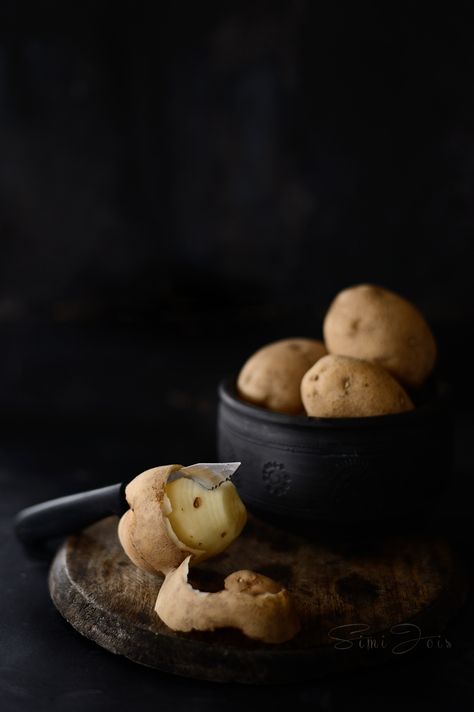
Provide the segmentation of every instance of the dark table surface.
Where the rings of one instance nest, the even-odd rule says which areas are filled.
[[[174,677],[141,667],[109,653],[79,635],[62,619],[50,601],[46,582],[51,552],[29,559],[12,534],[12,516],[21,508],[44,499],[128,479],[150,466],[171,462],[213,461],[215,453],[216,384],[220,378],[235,371],[246,356],[261,343],[297,330],[247,323],[246,331],[229,330],[221,320],[189,322],[169,320],[160,326],[50,323],[5,324],[0,327],[1,406],[0,463],[1,600],[0,605],[0,707],[3,711],[58,710],[97,710],[127,707],[142,710],[208,710],[270,704],[276,709],[299,708],[329,710],[472,709],[474,702],[474,601],[470,598],[445,631],[453,647],[442,652],[431,650],[422,656],[408,654],[378,666],[323,678],[314,682],[276,688],[213,684]],[[467,410],[455,402],[456,456],[452,488],[432,516],[453,540],[471,571],[473,558],[471,505],[473,489],[472,418]]]

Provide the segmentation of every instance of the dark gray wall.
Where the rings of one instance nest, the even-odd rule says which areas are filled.
[[[133,310],[179,304],[207,307],[217,304],[312,303],[320,310],[340,287],[366,279],[385,284],[416,300],[434,318],[461,318],[470,313],[474,288],[469,251],[474,221],[474,9],[468,2],[460,9],[373,8],[365,13],[356,2],[213,2],[160,4],[157,17],[136,2],[119,11],[116,3],[81,3],[74,11],[60,3],[9,3],[1,9],[0,54],[0,298],[3,311],[41,309],[68,300],[113,306],[125,304]]]

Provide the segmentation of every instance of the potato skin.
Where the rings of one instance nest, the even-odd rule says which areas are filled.
[[[303,338],[291,338],[273,342],[261,348],[250,357],[244,365],[239,374],[237,384],[239,394],[244,400],[276,412],[291,414],[303,413],[300,391],[301,380],[304,374],[316,361],[327,353],[324,345],[321,341]]]
[[[398,380],[408,387],[420,388],[433,369],[436,358],[436,344],[432,333],[424,318],[417,308],[404,298],[386,289],[368,284],[362,284],[341,291],[332,302],[325,318],[323,330],[325,343],[329,353],[348,356],[372,362],[384,367]]]
[[[386,371],[381,367],[371,363],[345,356],[327,355],[321,359],[304,375],[301,385],[302,400],[308,415],[314,417],[363,417],[397,413],[413,409],[413,403],[401,385]]]
[[[188,571],[189,559],[185,559],[178,568],[169,572],[159,591],[155,606],[155,611],[170,629],[185,632],[194,630],[209,631],[229,627],[240,629],[246,636],[272,644],[278,644],[291,639],[298,633],[301,627],[292,599],[288,591],[271,579],[248,570],[238,571],[227,577],[224,582],[225,588],[217,592],[202,592],[192,588],[188,581]]]
[[[126,554],[136,566],[151,573],[166,572],[178,566],[190,552],[185,550],[180,550],[171,540],[162,509],[162,504],[165,493],[165,485],[171,473],[182,468],[182,465],[176,464],[149,469],[136,477],[127,485],[125,492],[127,501],[130,507],[120,519],[118,527],[118,534],[120,542]]]

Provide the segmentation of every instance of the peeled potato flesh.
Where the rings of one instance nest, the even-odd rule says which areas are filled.
[[[238,537],[246,522],[246,510],[233,484],[229,481],[224,482],[212,491],[207,490],[194,480],[187,478],[181,478],[166,484],[166,493],[171,505],[171,511],[167,516],[174,533],[184,545],[200,552],[208,557],[216,555],[225,549],[229,543]]]
[[[135,477],[127,486],[125,492],[130,509],[121,517],[118,527],[118,536],[125,552],[135,565],[147,571],[166,573],[178,566],[188,555],[192,555],[193,565],[225,549],[240,533],[246,521],[246,511],[234,485],[228,480],[210,491],[187,476],[168,482],[169,477],[182,469],[182,465],[167,465],[148,470]]]

